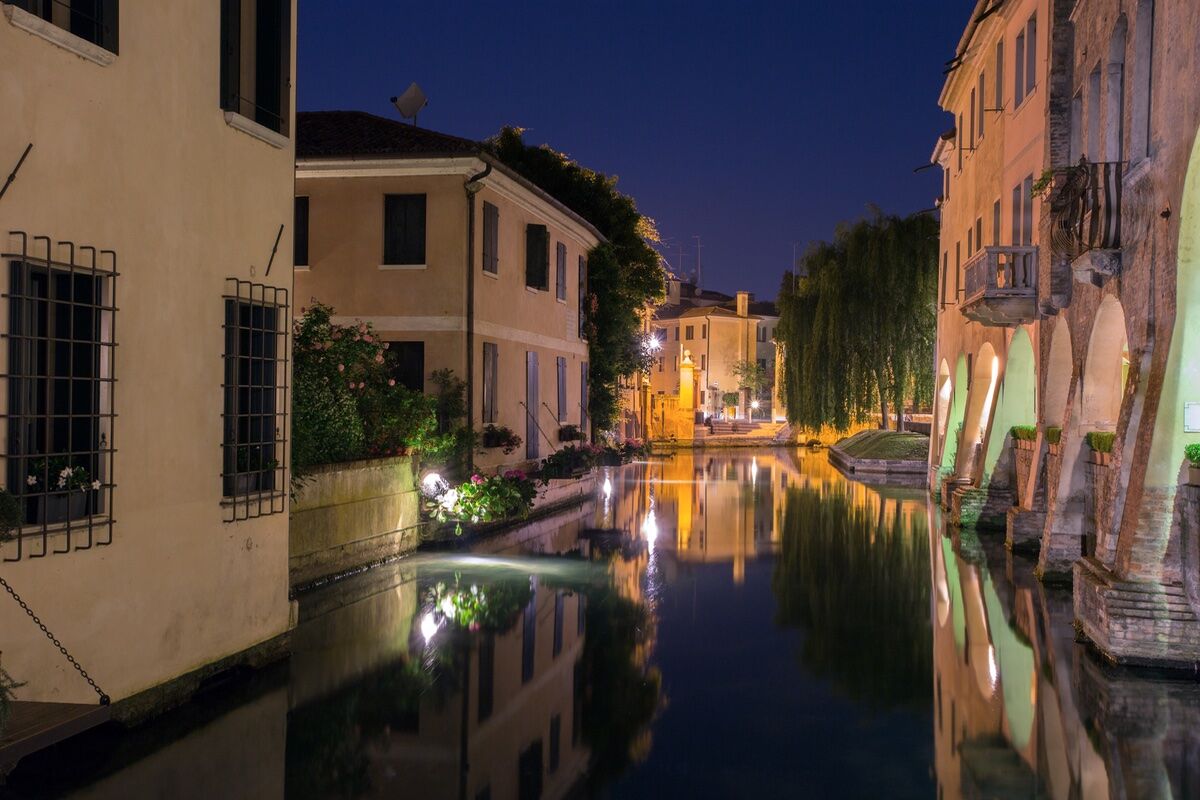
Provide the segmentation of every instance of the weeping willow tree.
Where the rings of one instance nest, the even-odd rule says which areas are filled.
[[[929,542],[923,516],[904,514],[898,501],[887,508],[881,498],[875,507],[855,502],[845,491],[788,490],[784,511],[781,548],[772,579],[779,624],[804,629],[800,658],[804,667],[820,678],[828,679],[848,697],[874,708],[927,707],[932,673],[932,631],[930,615]]]
[[[832,242],[817,242],[804,253],[795,273],[785,273],[779,297],[780,322],[775,335],[784,343],[783,388],[790,422],[808,428],[845,428],[878,412],[887,428],[891,409],[901,413],[906,401],[925,408],[932,400],[938,227],[935,219],[922,213],[903,218],[873,212],[868,218],[840,226]]]

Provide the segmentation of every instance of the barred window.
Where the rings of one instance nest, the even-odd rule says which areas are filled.
[[[60,241],[52,248],[51,238],[15,233],[21,252],[3,254],[9,266],[7,339],[5,480],[8,493],[19,498],[22,524],[13,543],[5,551],[5,560],[45,556],[112,542],[113,396],[115,254]],[[50,532],[66,531],[65,537],[51,541]],[[54,260],[54,253],[65,254],[66,261]]]
[[[226,522],[285,512],[286,470],[288,319],[288,290],[229,278],[224,299],[224,422],[222,482]]]

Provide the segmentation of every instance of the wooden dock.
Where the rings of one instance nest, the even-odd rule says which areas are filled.
[[[0,740],[0,777],[15,766],[20,759],[102,724],[111,718],[110,706],[63,703],[16,701],[11,704],[11,714]]]

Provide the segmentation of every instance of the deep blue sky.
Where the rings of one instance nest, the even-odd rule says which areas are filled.
[[[951,57],[971,8],[971,0],[794,0],[790,2],[494,2],[408,2],[404,0],[299,0],[299,109],[358,109],[395,117],[388,99],[416,80],[431,99],[419,120],[423,127],[473,138],[488,137],[506,123],[525,127],[527,143],[547,143],[593,169],[620,176],[620,185],[658,225],[672,269],[678,265],[678,242],[684,243],[683,272],[695,269],[695,234],[702,236],[703,285],[720,290],[750,289],[761,299],[774,298],[794,243],[829,238],[837,222],[860,216],[869,202],[898,214],[929,208],[938,192],[937,170],[913,174],[912,168],[927,161],[936,138],[951,122],[936,106],[943,62]]]

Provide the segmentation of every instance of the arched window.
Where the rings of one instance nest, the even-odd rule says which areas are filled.
[[[1124,130],[1124,78],[1127,22],[1123,14],[1118,19],[1110,41],[1105,80],[1106,97],[1105,108],[1105,137],[1104,146],[1105,160],[1109,162],[1121,162],[1125,160]]]
[[[1135,161],[1150,155],[1151,150],[1150,119],[1151,110],[1154,38],[1154,0],[1138,0],[1133,32],[1132,75],[1130,129],[1130,158]]]

